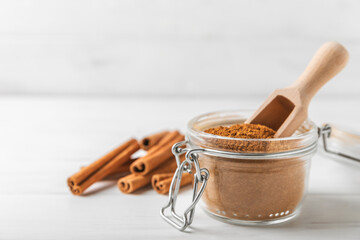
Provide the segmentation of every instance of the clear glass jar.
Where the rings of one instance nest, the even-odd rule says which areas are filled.
[[[200,148],[221,151],[221,155],[215,156],[206,152],[198,154],[199,163],[201,168],[206,168],[210,173],[205,190],[201,198],[206,212],[220,220],[238,224],[253,225],[268,225],[287,221],[296,216],[299,212],[307,190],[310,162],[312,157],[316,152],[318,136],[318,129],[312,121],[306,121],[293,136],[284,138],[264,139],[244,139],[223,137],[205,133],[205,129],[213,127],[230,125],[244,122],[253,111],[223,111],[202,115],[194,118],[188,124],[187,140],[189,149],[196,149]]]

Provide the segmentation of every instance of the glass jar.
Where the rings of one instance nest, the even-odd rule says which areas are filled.
[[[230,125],[244,122],[251,112],[241,111],[229,111],[206,114],[196,117],[189,122],[187,136],[190,149],[202,148],[216,150],[224,152],[223,156],[215,156],[204,154],[199,154],[199,163],[202,168],[206,168],[210,174],[202,199],[206,211],[220,220],[227,221],[233,223],[251,225],[265,225],[279,223],[289,220],[297,215],[301,207],[302,201],[306,193],[309,171],[310,161],[316,150],[318,135],[316,126],[311,121],[306,121],[292,137],[267,139],[245,139],[224,137],[205,133],[204,130],[213,127]],[[248,153],[244,155],[239,153]]]
[[[295,217],[300,211],[303,200],[306,195],[311,159],[315,153],[318,145],[318,137],[323,136],[323,145],[326,152],[360,162],[359,153],[353,155],[345,154],[338,148],[334,148],[332,142],[341,142],[351,146],[360,144],[360,137],[343,131],[328,124],[318,129],[315,124],[309,120],[305,121],[291,137],[266,139],[245,139],[224,137],[206,133],[205,129],[242,123],[248,118],[253,111],[222,111],[201,115],[189,121],[186,137],[186,141],[175,144],[173,150],[178,166],[173,178],[169,193],[169,202],[162,208],[160,213],[163,219],[179,230],[184,231],[192,222],[196,205],[201,198],[205,211],[219,220],[236,224],[251,225],[269,225],[285,222]],[[191,172],[194,176],[193,198],[191,204],[181,215],[174,211],[183,172]],[[186,154],[185,160],[180,162],[181,154]],[[165,209],[170,209],[171,215],[165,215]]]

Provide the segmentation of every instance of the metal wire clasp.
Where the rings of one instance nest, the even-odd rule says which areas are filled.
[[[195,152],[201,152],[205,149],[194,149],[180,148],[189,142],[185,141],[173,144],[172,151],[175,156],[177,163],[177,168],[174,175],[170,186],[168,203],[161,209],[160,214],[162,218],[174,227],[181,231],[183,231],[192,223],[194,215],[196,205],[200,199],[205,189],[209,175],[209,171],[204,168],[200,168],[198,160],[198,154]],[[182,175],[184,171],[192,174],[192,168],[193,164],[195,168],[194,181],[192,201],[189,207],[185,210],[183,214],[179,215],[175,210],[176,201],[178,196]],[[170,208],[171,213],[172,217],[165,215],[165,210]],[[183,162],[180,161],[180,157],[182,154],[186,154]],[[199,187],[199,182],[201,184]]]
[[[328,142],[328,141],[331,137],[332,129],[333,128],[330,124],[326,124],[321,128],[319,128],[319,136],[322,136],[323,144],[324,151],[328,153],[343,157],[348,159],[353,160],[360,163],[360,158],[355,157],[338,151],[334,149],[330,149]],[[347,133],[348,135],[351,133]]]

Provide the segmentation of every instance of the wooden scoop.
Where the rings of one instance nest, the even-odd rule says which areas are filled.
[[[276,131],[275,137],[287,137],[292,135],[307,118],[308,106],[312,98],[321,87],[344,68],[348,60],[348,52],[341,44],[334,42],[327,42],[317,51],[305,70],[293,84],[287,88],[279,89],[275,90],[262,105],[245,123],[257,124],[261,124],[269,127]]]

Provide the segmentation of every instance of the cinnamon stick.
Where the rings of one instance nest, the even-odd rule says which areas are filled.
[[[80,170],[79,172],[68,178],[68,185],[72,193],[76,195],[80,195],[89,187],[94,183],[102,179],[110,174],[117,168],[126,163],[130,161],[131,155],[137,151],[140,147],[136,139],[131,139],[93,163],[86,167]]]
[[[153,189],[160,194],[166,194],[169,192],[172,179],[174,174],[172,173],[164,173],[162,174],[157,174],[153,175],[151,181]],[[191,183],[192,183],[193,177],[192,175],[186,172],[185,171],[182,175],[180,186],[181,187],[185,186]]]
[[[143,176],[148,174],[172,156],[172,146],[176,143],[184,140],[184,136],[177,131],[174,131],[169,133],[160,140],[158,144],[151,148],[145,156],[140,158],[132,163],[130,167],[130,171],[134,174],[143,175]]]
[[[130,166],[133,160],[130,160],[130,161],[114,169],[110,174],[106,176],[102,179],[100,180],[118,180],[119,178],[124,176],[130,174]]]
[[[151,183],[151,179],[154,174],[166,173],[175,171],[177,167],[176,161],[174,156],[172,156],[157,168],[152,171],[146,175],[138,175],[133,173],[127,176],[120,179],[119,178],[118,184],[118,188],[124,193],[131,193]]]
[[[130,173],[130,169],[129,169],[131,162],[129,162],[117,167],[110,172],[112,173],[108,173],[110,174],[104,177],[105,178],[98,180],[101,181],[112,180],[116,180],[120,178],[118,177],[123,177],[124,174],[129,173]],[[74,186],[70,186],[68,182],[68,185],[70,188]],[[81,169],[85,168],[83,167],[79,168]]]
[[[131,163],[136,159],[130,159],[130,161],[125,163],[122,165],[115,168],[111,171],[110,175],[121,173],[128,172],[130,172],[130,167]],[[81,170],[85,168],[87,166],[83,166],[79,169]],[[105,179],[107,177],[106,175]]]
[[[130,166],[132,162],[138,159],[139,158],[133,158],[128,162],[118,167],[114,168],[114,169],[109,175],[104,177],[102,180],[118,180],[120,178],[130,174]]]
[[[163,131],[155,134],[153,134],[144,138],[139,142],[140,146],[140,148],[144,150],[148,150],[154,146],[165,136],[170,132],[167,131]]]

